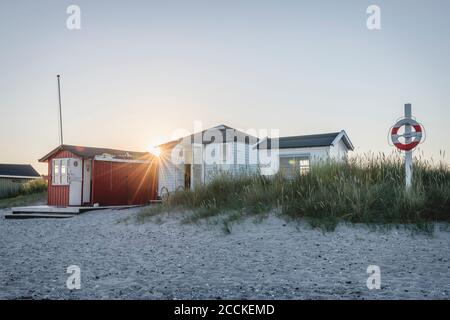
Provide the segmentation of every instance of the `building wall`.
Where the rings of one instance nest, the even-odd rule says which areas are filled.
[[[205,152],[205,182],[207,183],[213,180],[216,175],[224,173],[230,174],[235,176],[245,174],[253,174],[258,172],[258,151],[253,149],[252,145],[239,142],[231,142],[225,144],[227,148],[227,157],[226,161],[223,161],[223,157],[220,157],[220,161],[213,163],[208,162],[206,158],[207,154]],[[214,144],[213,148],[220,154],[224,144]]]
[[[224,144],[215,143],[209,144],[201,147],[201,152],[200,159],[194,150],[195,163],[192,163],[193,156],[190,147],[184,150],[182,157],[177,150],[173,152],[176,159],[173,163],[172,158],[172,149],[164,150],[161,153],[159,162],[158,183],[158,193],[160,196],[164,192],[173,192],[177,190],[184,189],[185,181],[185,164],[190,164],[196,167],[192,167],[191,186],[195,186],[195,178],[198,177],[197,170],[201,170],[201,183],[209,183],[216,175],[224,173],[235,175],[249,173],[256,173],[258,170],[258,151],[253,149],[251,145],[240,142],[229,142]],[[223,150],[225,144],[226,154],[224,159]],[[200,145],[194,144],[194,147],[200,147]]]
[[[165,192],[173,192],[180,188],[184,188],[184,164],[178,165],[171,162],[170,154],[169,150],[161,153],[159,160],[158,169],[158,195],[161,195]]]
[[[92,204],[97,203],[102,206],[127,205],[133,205],[144,204],[156,199],[156,179],[157,167],[156,163],[134,163],[128,162],[100,161],[94,160],[92,168]]]
[[[330,147],[330,158],[337,161],[344,161],[347,159],[348,153],[348,149],[343,140],[342,139],[335,145]]]
[[[332,146],[305,148],[296,148],[269,150],[253,150],[253,146],[239,142],[230,142],[225,144],[227,149],[226,154],[226,160],[223,159],[223,144],[210,144],[203,148],[203,181],[207,183],[211,182],[217,174],[228,173],[234,175],[259,173],[266,175],[271,175],[275,174],[279,171],[280,163],[280,157],[287,156],[307,156],[310,160],[311,165],[318,164],[325,161],[334,160],[342,161],[346,159],[348,150],[343,141],[341,139],[338,144]],[[171,150],[167,150],[161,154],[159,170],[159,182],[158,191],[161,196],[161,190],[172,192],[184,188],[184,164],[176,165],[171,162]],[[185,163],[191,162],[192,154],[188,151]],[[210,156],[212,152],[216,156]]]
[[[328,161],[330,158],[330,146],[324,147],[302,148],[297,148],[277,149],[271,150],[263,149],[259,150],[259,158],[260,162],[259,166],[262,174],[267,175],[272,175],[278,173],[280,165],[279,158],[283,156],[305,156],[309,157],[311,164],[317,164],[323,161]]]
[[[0,198],[5,198],[9,196],[13,195],[20,191],[21,186],[25,183],[34,179],[14,178],[8,178],[0,177]]]
[[[48,205],[61,206],[69,206],[69,185],[53,185],[52,183],[53,179],[52,174],[52,165],[53,159],[64,158],[75,158],[81,160],[81,158],[67,151],[60,151],[51,158],[48,159],[48,202],[47,200]]]
[[[156,199],[157,189],[157,163],[131,163],[104,161],[93,161],[92,170],[92,193],[91,203],[98,203],[101,205],[118,205],[141,204],[146,203],[150,200]],[[69,185],[52,185],[52,160],[59,158],[76,158],[81,161],[83,159],[67,151],[61,151],[48,160],[48,205],[65,206],[69,206]]]

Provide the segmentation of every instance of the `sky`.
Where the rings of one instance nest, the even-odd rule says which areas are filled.
[[[393,152],[388,140],[388,130],[403,113],[403,105],[411,102],[414,116],[426,129],[426,141],[418,147],[425,158],[442,159],[442,152],[450,153],[449,129],[450,111],[450,1],[395,0],[289,1],[242,0],[238,1],[92,1],[70,0],[37,1],[1,0],[0,8],[0,163],[30,163],[43,174],[47,166],[36,161],[59,144],[57,74],[61,74],[64,143],[142,151],[172,138],[173,133],[181,128],[192,132],[194,121],[201,121],[204,129],[221,124],[241,129],[278,129],[281,136],[334,132],[345,129],[354,145],[356,154],[371,152]],[[368,5],[378,5],[381,11],[381,30],[368,30],[366,23],[369,16],[366,12]],[[69,30],[66,23],[70,15],[66,12],[68,5],[78,5],[81,11],[81,29]]]

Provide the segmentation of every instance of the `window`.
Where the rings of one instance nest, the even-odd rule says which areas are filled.
[[[302,158],[298,160],[299,166],[299,171],[301,175],[303,175],[309,173],[310,167],[310,162],[309,158]]]
[[[302,175],[307,174],[310,170],[310,161],[309,156],[280,156],[280,169],[281,173],[288,177],[293,177],[298,174]]]
[[[66,162],[65,160],[61,160],[61,169],[60,167],[61,173],[61,184],[67,184],[67,173]]]
[[[68,159],[64,159],[63,158],[59,159],[54,159],[52,162],[52,184],[55,185],[68,185]]]
[[[249,137],[246,137],[244,146],[245,148],[245,163],[247,169],[250,163],[250,150]]]
[[[60,181],[58,180],[60,176],[59,173],[59,160],[53,160],[52,171],[52,184],[59,184]]]
[[[225,164],[227,160],[227,146],[225,142],[223,145],[222,143],[223,149],[223,153],[222,151],[223,159],[223,163]]]

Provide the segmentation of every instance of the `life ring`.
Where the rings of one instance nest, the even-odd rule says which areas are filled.
[[[414,149],[420,142],[422,138],[422,127],[416,120],[405,118],[400,120],[392,127],[391,134],[391,139],[394,145],[399,149],[404,151],[408,151]],[[399,135],[398,132],[401,127],[406,125],[409,125],[415,130],[408,134]],[[398,138],[403,137],[413,139],[407,143],[402,143]]]

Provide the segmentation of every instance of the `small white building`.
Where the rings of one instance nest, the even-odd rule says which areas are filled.
[[[220,125],[195,134],[159,145],[160,155],[158,182],[158,192],[160,196],[166,192],[171,192],[182,189],[192,189],[201,184],[208,183],[216,174],[226,172],[233,175],[245,173],[256,173],[258,170],[258,152],[255,152],[255,147],[258,141],[256,137],[224,125]]]
[[[275,139],[266,138],[261,140],[257,145],[258,152],[259,166],[262,174],[269,175],[275,174],[280,171],[287,176],[292,176],[298,173],[305,173],[309,171],[311,164],[317,164],[321,162],[334,161],[342,162],[346,161],[348,152],[354,150],[353,145],[345,131],[343,130],[339,132],[298,136],[282,137]]]
[[[353,146],[345,131],[334,133],[301,136],[259,139],[254,136],[224,125],[220,125],[158,146],[160,150],[160,158],[158,174],[158,192],[160,196],[180,189],[192,189],[197,186],[211,181],[215,175],[225,172],[232,175],[259,173],[266,175],[273,175],[281,170],[286,176],[292,176],[297,172],[308,173],[311,163],[330,160],[341,161],[346,161],[348,151],[353,150]]]

